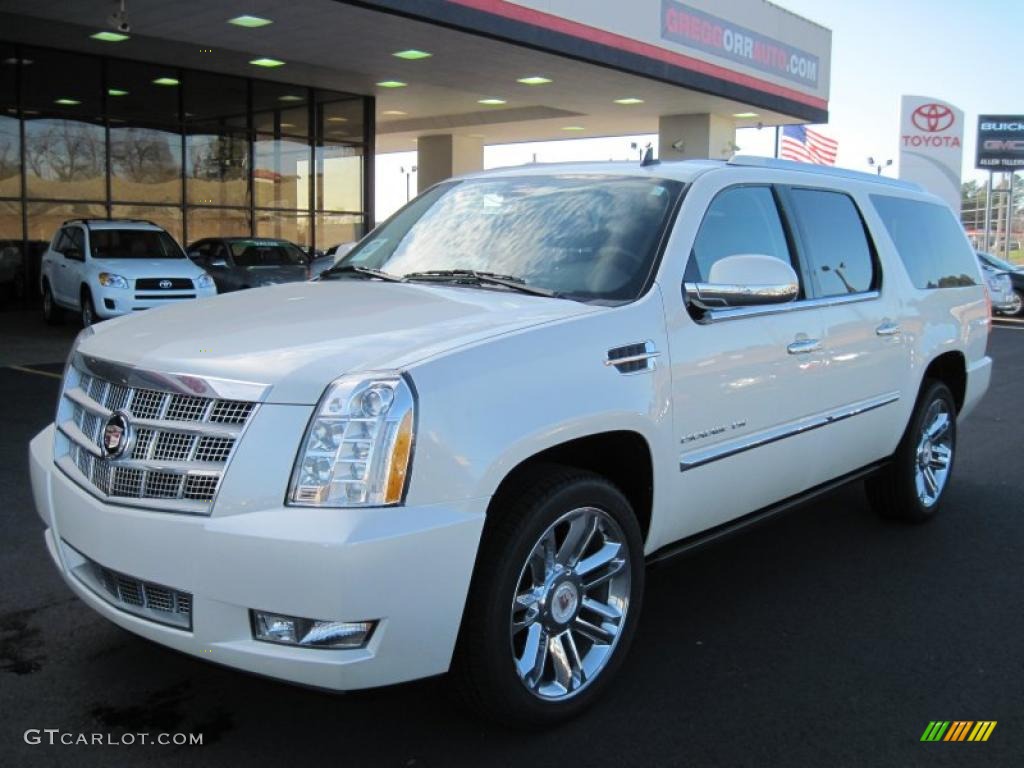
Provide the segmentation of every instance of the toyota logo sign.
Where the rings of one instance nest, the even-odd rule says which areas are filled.
[[[947,106],[942,104],[933,103],[921,105],[912,112],[911,119],[915,127],[925,132],[935,133],[947,130],[953,125],[955,118],[953,111]]]
[[[173,284],[171,280],[167,279],[164,279],[159,282],[159,288],[167,290],[172,288]]]

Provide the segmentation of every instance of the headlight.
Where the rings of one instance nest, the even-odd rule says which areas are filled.
[[[327,388],[305,433],[293,472],[289,496],[289,503],[302,506],[353,507],[396,505],[403,500],[414,438],[415,400],[411,387],[400,373],[383,373],[340,377]]]
[[[126,279],[122,276],[110,273],[102,272],[98,275],[99,284],[105,287],[126,289],[129,287]]]
[[[203,289],[214,288],[215,283],[211,275],[205,272],[195,280],[197,288]]]

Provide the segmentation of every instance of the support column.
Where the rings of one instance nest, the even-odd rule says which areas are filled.
[[[483,139],[444,134],[422,136],[417,139],[417,174],[418,180],[417,191],[421,192],[433,185],[453,176],[483,169]]]
[[[735,124],[732,119],[706,113],[701,114],[665,115],[659,117],[659,160],[704,159],[721,159],[731,157],[735,143]]]

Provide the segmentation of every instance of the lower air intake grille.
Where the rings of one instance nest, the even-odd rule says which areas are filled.
[[[192,630],[192,594],[177,589],[137,578],[105,567],[83,555],[68,544],[62,541],[65,559],[75,576],[106,602],[126,612],[151,621],[187,630]]]

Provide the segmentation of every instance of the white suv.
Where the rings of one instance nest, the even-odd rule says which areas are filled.
[[[88,327],[94,322],[183,300],[217,295],[213,278],[188,259],[176,241],[162,228],[148,221],[130,220],[78,219],[67,221],[58,229],[42,259],[40,281],[45,321],[52,324],[61,323],[66,309],[78,313],[84,326]]]
[[[201,658],[277,678],[334,690],[369,688],[450,671],[474,709],[521,721],[546,722],[572,715],[597,697],[621,664],[638,623],[646,564],[719,537],[844,481],[866,477],[873,505],[885,515],[916,522],[932,518],[947,493],[957,451],[957,427],[989,387],[989,310],[977,260],[953,213],[935,197],[897,181],[776,161],[738,158],[729,162],[533,166],[454,179],[430,189],[361,241],[317,282],[294,283],[106,323],[84,332],[72,350],[55,423],[31,442],[31,479],[49,553],[73,591],[100,614],[135,633]]]

